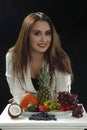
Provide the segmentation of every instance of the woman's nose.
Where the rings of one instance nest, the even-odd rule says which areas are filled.
[[[42,35],[41,38],[41,42],[46,42],[46,36]]]

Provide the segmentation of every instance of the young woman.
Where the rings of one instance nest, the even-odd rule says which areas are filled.
[[[32,13],[27,16],[24,20],[17,40],[14,46],[8,50],[8,51],[6,55],[6,77],[10,90],[11,93],[14,99],[17,103],[20,103],[20,100],[23,94],[27,93],[25,92],[30,92],[36,95],[39,88],[38,83],[38,77],[41,66],[43,62],[46,62],[46,64],[49,64],[51,73],[51,83],[50,87],[52,94],[53,99],[59,91],[69,91],[70,93],[73,75],[72,71],[71,64],[70,60],[68,56],[62,48],[61,46],[59,37],[53,24],[51,20],[48,16],[41,12],[35,12],[37,13]]]

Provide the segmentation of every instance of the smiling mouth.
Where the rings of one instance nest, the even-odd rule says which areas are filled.
[[[46,47],[48,45],[46,44],[39,44],[38,46],[42,48]]]

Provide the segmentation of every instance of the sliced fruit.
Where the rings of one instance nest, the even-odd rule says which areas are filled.
[[[8,109],[8,113],[10,117],[15,118],[19,117],[22,113],[22,109],[20,105],[16,103],[14,103],[10,105]]]
[[[32,103],[30,103],[27,107],[27,111],[32,112],[36,112],[37,110],[37,105],[36,105]]]
[[[23,95],[20,102],[20,105],[24,111],[27,111],[27,106],[31,103],[36,104],[34,105],[38,105],[38,100],[36,96],[30,93],[27,93]]]

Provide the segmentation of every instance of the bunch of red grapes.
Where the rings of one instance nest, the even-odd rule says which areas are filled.
[[[64,91],[58,93],[58,97],[56,98],[58,98],[58,102],[63,106],[65,107],[66,106],[70,106],[72,111],[72,116],[74,117],[78,117],[78,118],[83,116],[83,111],[84,113],[83,108],[81,104],[78,104],[78,95],[74,94]]]

